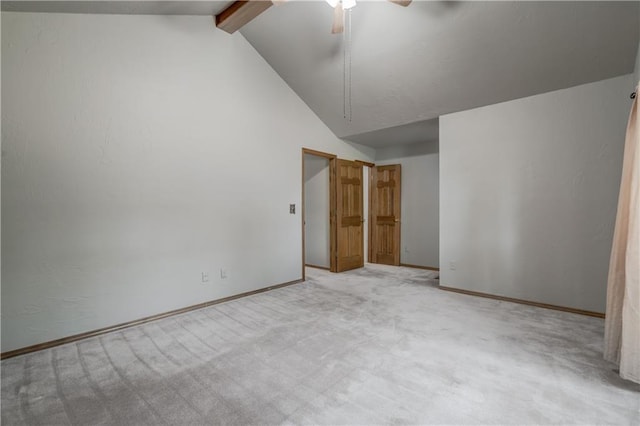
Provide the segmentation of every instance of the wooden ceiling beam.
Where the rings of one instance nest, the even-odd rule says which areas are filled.
[[[215,21],[216,27],[225,31],[231,34],[233,33],[248,23],[270,7],[273,3],[267,0],[246,0],[242,1],[236,1],[214,17]]]

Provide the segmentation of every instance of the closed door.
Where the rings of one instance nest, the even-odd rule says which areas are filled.
[[[336,273],[364,266],[363,201],[362,167],[361,163],[338,159],[335,172],[336,196],[336,251],[335,255],[336,265]]]
[[[385,165],[372,168],[372,174],[370,194],[371,238],[369,245],[370,261],[377,264],[400,265],[400,207],[401,165]]]

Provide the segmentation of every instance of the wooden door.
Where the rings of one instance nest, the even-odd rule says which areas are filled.
[[[377,166],[371,169],[370,204],[370,225],[371,237],[369,243],[369,262],[393,265],[400,265],[400,211],[401,165],[386,165],[384,166]]]
[[[338,159],[335,172],[336,196],[335,226],[336,230],[335,272],[339,272],[357,268],[364,266],[363,201],[362,167],[361,163]]]

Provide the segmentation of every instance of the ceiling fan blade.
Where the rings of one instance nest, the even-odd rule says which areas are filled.
[[[390,1],[392,3],[405,7],[406,7],[413,1],[411,0],[387,0]]]
[[[344,29],[344,12],[342,2],[338,2],[334,9],[334,14],[332,28],[331,33],[334,34],[343,33]]]

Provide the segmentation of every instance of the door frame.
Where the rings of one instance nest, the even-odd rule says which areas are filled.
[[[329,237],[330,243],[330,272],[337,272],[337,232],[336,213],[337,199],[335,182],[337,165],[337,155],[303,147],[301,154],[301,211],[302,251],[302,263],[301,267],[302,277],[302,281],[306,281],[305,265],[306,263],[305,254],[306,249],[305,240],[305,163],[304,158],[305,154],[312,155],[325,158],[329,160],[329,225],[330,233]],[[369,168],[369,179],[372,175],[371,170],[375,167],[375,163],[359,160],[352,160],[355,162]],[[362,253],[365,258],[365,262],[369,261],[367,249],[367,253]],[[371,200],[368,196],[369,215],[371,214],[371,210],[370,206]],[[370,246],[371,240],[368,236],[368,243]],[[369,192],[372,188],[369,184]],[[367,235],[371,235],[369,230]],[[371,226],[369,222],[368,228]]]
[[[330,265],[329,271],[335,272],[337,267],[335,254],[337,241],[336,242],[335,221],[336,199],[336,190],[334,182],[337,159],[337,155],[306,148],[302,148],[301,160],[302,166],[301,185],[302,189],[301,204],[301,218],[302,240],[302,281],[306,280],[305,267],[306,263],[305,222],[305,155],[311,155],[325,158],[329,160],[329,217]]]

